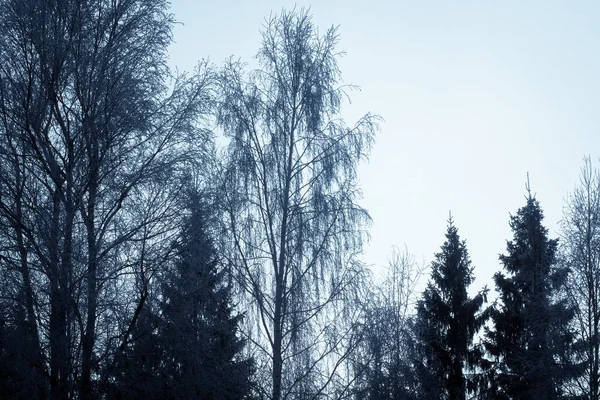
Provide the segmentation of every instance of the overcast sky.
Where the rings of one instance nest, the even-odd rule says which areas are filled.
[[[597,161],[600,149],[600,2],[566,1],[474,1],[470,2],[336,1],[218,1],[172,0],[172,9],[178,21],[170,54],[170,65],[190,72],[199,59],[208,58],[218,64],[231,54],[251,63],[260,45],[260,31],[266,17],[285,8],[310,6],[316,24],[323,31],[331,25],[339,25],[340,49],[348,53],[339,61],[344,82],[360,85],[361,91],[350,94],[354,102],[346,106],[342,114],[349,125],[366,112],[380,114],[384,120],[369,162],[360,167],[360,179],[364,194],[362,204],[372,215],[371,241],[363,259],[374,266],[385,265],[392,245],[405,246],[419,259],[431,260],[443,242],[450,209],[462,238],[466,239],[477,278],[474,289],[490,283],[492,274],[500,268],[497,255],[505,250],[505,241],[510,238],[509,215],[525,204],[525,181],[529,171],[532,190],[542,205],[551,234],[557,237],[565,197],[575,187],[584,154]]]

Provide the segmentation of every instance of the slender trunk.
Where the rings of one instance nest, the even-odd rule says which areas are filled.
[[[33,346],[33,356],[32,363],[33,368],[36,373],[38,391],[38,395],[41,400],[47,398],[47,388],[43,378],[45,374],[45,369],[43,357],[41,349],[37,323],[37,319],[34,307],[34,299],[28,260],[28,253],[25,246],[22,223],[22,216],[20,196],[17,199],[17,219],[15,228],[16,232],[17,245],[19,249],[20,266],[20,270],[23,281],[23,291],[27,316],[26,328],[27,342]]]
[[[282,368],[282,297],[283,293],[281,280],[282,276],[278,274],[277,278],[275,300],[274,323],[273,350],[273,366],[272,379],[273,383],[272,392],[272,400],[281,400]]]
[[[69,136],[67,136],[68,146],[68,163],[65,169],[65,185],[61,195],[61,187],[57,186],[53,199],[54,205],[53,217],[54,237],[50,239],[53,244],[53,253],[55,268],[53,275],[56,293],[53,305],[55,316],[54,349],[56,360],[55,390],[51,398],[59,400],[68,400],[73,394],[73,384],[71,350],[71,308],[75,306],[71,296],[72,268],[73,233],[75,215],[77,211],[73,194],[73,171],[74,157],[73,144]],[[64,219],[61,225],[61,199],[64,205]],[[56,172],[54,182],[60,182],[59,176]],[[59,243],[59,238],[62,238],[62,247]]]
[[[97,259],[98,253],[95,226],[95,212],[97,189],[97,175],[95,172],[90,180],[87,208],[86,224],[88,253],[87,288],[87,315],[85,335],[83,339],[82,358],[82,370],[80,394],[81,399],[88,400],[93,398],[92,393],[91,375],[93,360],[92,358],[95,339],[95,331],[97,304]]]
[[[71,356],[71,333],[70,329],[71,325],[71,316],[70,309],[74,306],[71,294],[72,270],[72,255],[73,223],[76,211],[72,204],[68,204],[65,208],[65,230],[63,246],[61,269],[61,284],[63,315],[63,329],[61,350],[63,363],[64,372],[62,382],[65,388],[66,398],[70,397],[73,391]]]
[[[66,336],[67,332],[66,325],[66,320],[64,266],[60,265],[59,247],[60,229],[60,198],[58,187],[53,194],[53,208],[51,226],[50,238],[48,238],[50,258],[50,301],[51,305],[50,326],[50,361],[51,375],[50,379],[51,389],[51,398],[58,400],[68,400],[67,375],[67,359],[68,353]]]
[[[287,266],[285,256],[286,252],[289,198],[292,170],[294,135],[293,126],[295,119],[295,112],[292,117],[292,129],[290,133],[287,163],[285,170],[285,183],[283,195],[282,214],[279,261],[276,265],[276,286],[275,299],[274,322],[273,353],[273,387],[272,400],[281,400],[281,391],[283,360],[282,354],[283,322],[283,305],[286,289],[285,270]]]
[[[590,397],[591,400],[598,400],[598,361],[599,363],[598,319],[597,300],[593,288],[590,288],[589,294],[590,298],[588,302],[589,308],[590,308],[588,322],[589,326],[588,330],[589,342],[589,351],[590,373],[589,379]],[[593,279],[591,283],[596,284],[595,279]]]
[[[15,215],[13,228],[14,228],[17,247],[19,252],[19,268],[23,283],[23,295],[26,313],[25,331],[27,344],[32,346],[32,358],[30,361],[35,374],[33,378],[36,382],[39,398],[43,399],[47,398],[47,382],[44,381],[45,371],[45,367],[41,348],[36,315],[34,307],[34,297],[30,273],[28,257],[28,251],[26,247],[25,241],[22,200],[25,180],[22,169],[25,162],[19,155],[12,142],[8,142],[13,155],[15,171]]]
[[[588,185],[587,202],[586,241],[586,260],[585,260],[588,277],[587,281],[588,291],[588,331],[590,366],[590,378],[589,387],[591,400],[598,400],[598,352],[599,348],[598,335],[598,322],[597,293],[596,289],[597,283],[597,270],[592,259],[592,244],[593,239],[592,230],[593,226],[592,217],[592,206],[590,201],[591,195]]]

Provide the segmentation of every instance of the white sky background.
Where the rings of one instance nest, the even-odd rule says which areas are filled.
[[[477,278],[472,291],[486,284],[493,289],[492,276],[500,267],[497,254],[504,252],[506,240],[511,238],[509,215],[525,204],[526,172],[530,173],[531,187],[543,207],[552,238],[557,236],[565,197],[576,185],[583,156],[589,154],[595,162],[600,152],[600,2],[564,1],[427,2],[334,0],[330,1],[222,1],[172,0],[172,12],[183,25],[176,25],[169,63],[183,71],[191,71],[200,59],[209,58],[218,65],[232,55],[250,63],[260,46],[260,31],[266,17],[283,9],[310,6],[315,22],[322,32],[331,25],[340,26],[340,49],[348,53],[339,61],[344,82],[360,85],[361,91],[351,93],[352,104],[346,104],[342,114],[349,126],[368,110],[385,118],[368,164],[361,165],[359,174],[364,196],[362,204],[372,215],[371,240],[363,259],[376,269],[387,264],[392,245],[405,246],[419,260],[431,261],[445,239],[446,223],[450,209],[462,239],[466,239]]]

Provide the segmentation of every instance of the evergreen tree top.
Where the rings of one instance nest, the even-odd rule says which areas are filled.
[[[511,215],[509,224],[513,233],[513,239],[507,242],[507,255],[500,255],[500,260],[508,272],[515,274],[531,268],[545,266],[545,274],[549,272],[548,268],[555,263],[555,256],[558,243],[558,239],[548,239],[548,230],[543,224],[544,215],[541,207],[537,199],[528,192],[526,205],[518,209],[516,215]]]
[[[487,288],[471,299],[468,295],[468,287],[475,280],[465,241],[461,240],[450,214],[444,242],[431,265],[431,279],[418,304],[416,326],[417,338],[420,343],[418,352],[420,359],[416,364],[418,379],[422,386],[423,396],[427,398],[438,398],[442,397],[454,400],[464,400],[467,392],[472,391],[474,383],[472,377],[464,374],[463,368],[472,368],[478,364],[481,354],[473,342],[474,337],[484,323],[486,317],[481,311],[487,292]]]
[[[446,239],[441,247],[441,251],[435,254],[435,259],[431,265],[431,278],[440,291],[451,296],[457,291],[463,292],[466,297],[466,287],[474,281],[473,269],[466,245],[466,241],[460,239],[458,229],[454,224],[451,214],[448,221],[447,231],[445,235]]]

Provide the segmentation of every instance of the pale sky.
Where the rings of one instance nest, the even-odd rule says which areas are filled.
[[[443,242],[450,209],[462,238],[466,240],[477,278],[472,290],[487,284],[492,289],[491,277],[500,267],[497,254],[505,251],[505,241],[510,238],[509,215],[525,204],[525,181],[529,171],[532,189],[545,211],[546,225],[556,238],[566,195],[576,186],[583,156],[589,154],[595,162],[600,155],[600,1],[461,1],[457,2],[351,1],[222,1],[172,0],[172,11],[182,24],[175,28],[170,57],[171,66],[190,71],[200,59],[208,58],[218,65],[232,55],[250,63],[260,46],[260,31],[266,17],[283,9],[310,6],[316,24],[323,31],[331,25],[340,25],[340,49],[348,53],[339,61],[344,82],[360,85],[362,91],[351,93],[353,102],[341,112],[349,126],[366,111],[378,114],[385,118],[368,163],[360,166],[360,183],[365,194],[361,204],[368,209],[374,221],[364,261],[378,267],[386,264],[392,245],[406,246],[419,260],[431,261]]]

